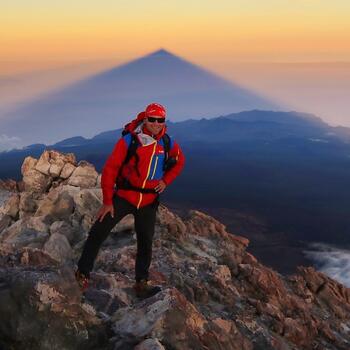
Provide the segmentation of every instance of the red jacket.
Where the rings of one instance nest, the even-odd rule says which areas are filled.
[[[136,160],[133,156],[128,163],[123,166],[121,175],[129,180],[133,186],[141,188],[147,188],[151,189],[157,186],[160,180],[163,180],[167,186],[179,175],[183,168],[185,160],[184,156],[179,146],[175,141],[171,140],[170,146],[169,157],[173,157],[177,159],[176,165],[164,174],[163,168],[165,156],[162,137],[166,131],[166,125],[158,135],[152,137],[157,141],[147,145],[139,145],[136,151],[140,159],[137,164],[138,172],[136,170]],[[112,200],[115,189],[115,181],[124,160],[127,154],[127,151],[131,141],[132,135],[130,133],[119,139],[114,148],[112,153],[107,160],[102,171],[101,185],[103,193],[103,203],[107,205],[112,204]],[[127,200],[133,205],[138,208],[142,207],[153,202],[158,194],[154,193],[142,193],[137,191],[121,189],[117,189],[117,194],[121,197]],[[150,135],[149,131],[143,126],[143,133]]]

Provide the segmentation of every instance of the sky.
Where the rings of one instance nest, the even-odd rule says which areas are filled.
[[[98,1],[78,0],[73,1],[13,0],[0,0],[0,105],[0,110],[15,104],[22,99],[29,99],[47,89],[56,87],[105,68],[117,65],[162,48],[213,71],[226,78],[253,89],[288,106],[317,114],[333,125],[350,125],[350,108],[347,101],[350,91],[350,2],[346,0],[262,0],[209,1],[205,0],[149,1],[103,0]]]

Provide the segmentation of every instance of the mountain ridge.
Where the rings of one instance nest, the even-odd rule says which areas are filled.
[[[102,201],[100,185],[101,175],[86,161],[77,162],[73,154],[64,154],[52,150],[43,152],[38,159],[27,157],[22,166],[23,179],[18,191],[11,192],[0,206],[0,273],[1,287],[0,310],[3,320],[0,324],[0,346],[13,349],[46,350],[50,348],[85,349],[181,350],[186,349],[234,350],[273,349],[305,349],[326,348],[330,350],[348,350],[350,338],[347,326],[350,322],[350,289],[310,267],[300,266],[294,275],[283,276],[262,264],[248,251],[249,240],[228,231],[222,223],[202,212],[191,209],[184,218],[176,215],[163,205],[158,209],[150,273],[151,282],[162,287],[162,291],[150,298],[139,300],[132,291],[136,245],[133,217],[129,215],[118,224],[102,246],[91,275],[90,285],[83,298],[74,277],[75,265]]]

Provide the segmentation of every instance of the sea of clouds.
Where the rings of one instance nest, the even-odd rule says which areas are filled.
[[[0,152],[23,147],[20,138],[16,137],[8,136],[4,134],[0,134]]]
[[[315,263],[316,269],[324,273],[328,276],[348,287],[350,287],[350,250],[337,248],[326,244],[320,243],[313,243],[309,245],[309,249],[304,251],[304,254]]]

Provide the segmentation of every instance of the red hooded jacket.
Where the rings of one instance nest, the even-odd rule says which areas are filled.
[[[132,157],[128,163],[123,166],[121,176],[128,179],[131,185],[141,188],[152,189],[156,187],[161,179],[167,186],[179,175],[184,166],[185,158],[179,146],[175,141],[171,140],[170,145],[169,157],[174,157],[177,161],[175,165],[171,169],[164,173],[163,168],[165,157],[164,145],[162,138],[166,131],[166,125],[158,135],[154,136],[155,141],[147,145],[140,144],[136,149],[139,159],[137,163],[135,157]],[[114,148],[112,153],[107,160],[102,171],[101,185],[103,193],[103,203],[107,205],[111,205],[115,187],[116,178],[127,154],[127,151],[132,139],[132,133],[134,134],[135,127],[143,117],[141,112],[136,120],[125,127],[131,132],[119,139]],[[157,193],[143,193],[138,191],[122,189],[117,189],[117,195],[127,200],[138,209],[153,202],[157,196]],[[148,135],[152,135],[144,126],[142,132]]]

